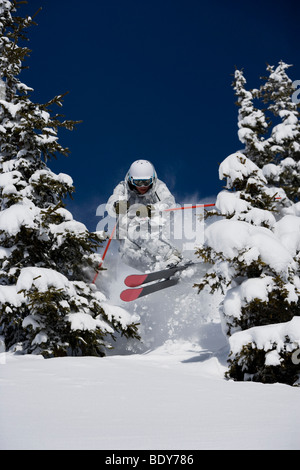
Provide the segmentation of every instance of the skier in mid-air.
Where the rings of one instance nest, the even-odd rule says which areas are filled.
[[[169,222],[165,209],[176,207],[175,199],[164,182],[158,179],[153,164],[146,160],[138,160],[133,162],[124,180],[117,185],[112,195],[109,199],[106,208],[110,215],[117,214],[118,218],[118,224],[117,237],[120,241],[120,253],[123,260],[128,265],[140,270],[175,266],[183,259],[179,250],[171,244],[168,238],[170,229]]]

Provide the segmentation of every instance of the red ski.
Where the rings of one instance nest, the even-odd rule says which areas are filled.
[[[121,292],[120,296],[121,300],[126,302],[130,302],[147,295],[175,285],[179,282],[179,278],[168,279],[164,280],[138,288],[132,289],[127,289]]]
[[[197,263],[189,262],[183,265],[179,265],[161,270],[144,274],[138,274],[130,275],[126,277],[124,282],[127,287],[135,287],[139,286],[155,281],[163,279],[168,279],[175,274],[180,271],[182,271]]]

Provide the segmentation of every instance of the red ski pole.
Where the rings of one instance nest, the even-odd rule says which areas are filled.
[[[202,205],[185,206],[180,207],[176,208],[171,208],[163,210],[166,211],[164,212],[171,211],[180,210],[191,209],[203,207],[211,207],[216,205],[214,204],[200,204]]]
[[[103,263],[110,245],[111,242],[114,234],[116,230],[118,224],[118,220],[112,230],[112,231],[110,236],[103,254],[102,259],[98,267],[98,269],[95,275],[92,283],[94,284],[95,283],[98,276]]]

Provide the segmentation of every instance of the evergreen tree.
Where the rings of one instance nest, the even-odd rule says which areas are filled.
[[[239,107],[238,124],[239,129],[238,134],[240,141],[245,145],[244,154],[261,168],[265,167],[264,174],[270,184],[279,187],[284,188],[287,196],[291,201],[295,202],[299,200],[300,186],[299,176],[300,172],[300,134],[299,105],[293,101],[294,90],[292,81],[287,74],[287,68],[292,67],[281,60],[277,67],[267,65],[268,76],[263,78],[265,83],[258,89],[246,90],[246,80],[242,70],[235,70],[233,86],[237,97],[237,103]],[[254,106],[254,101],[258,103],[258,108]]]
[[[206,230],[204,246],[197,251],[198,255],[212,266],[196,286],[199,290],[208,289],[212,294],[219,289],[223,294],[223,300],[219,308],[224,332],[229,338],[231,346],[230,364],[228,376],[240,380],[252,379],[265,382],[281,381],[293,384],[297,379],[300,368],[291,361],[292,354],[299,348],[300,341],[292,341],[290,337],[271,336],[273,341],[256,344],[254,339],[249,340],[252,329],[256,327],[256,336],[262,335],[257,330],[272,325],[280,325],[284,322],[292,322],[295,316],[299,316],[300,308],[300,289],[299,266],[300,232],[295,240],[295,227],[300,230],[300,218],[295,216],[286,216],[282,218],[276,208],[280,203],[277,199],[279,189],[269,187],[260,168],[238,151],[224,160],[220,166],[220,177],[227,179],[226,190],[219,193],[216,204],[217,209],[224,218],[209,225]],[[269,352],[276,353],[276,365],[270,363]],[[284,190],[280,190],[280,197],[285,198]],[[236,351],[236,343],[244,345]],[[238,332],[242,332],[244,336],[240,337]]]
[[[249,90],[245,89],[246,81],[242,70],[236,70],[234,76],[233,88],[237,97],[237,101],[236,103],[239,108],[238,117],[238,135],[239,139],[245,146],[243,153],[259,166],[268,162],[270,158],[267,151],[268,145],[265,138],[269,128],[269,124],[263,111],[254,106],[254,100],[257,96],[257,90]]]
[[[16,15],[19,5],[16,1],[0,0],[0,72],[1,84],[0,117],[0,335],[7,349],[19,349],[27,353],[40,353],[47,357],[63,355],[104,355],[117,331],[128,337],[138,337],[135,318],[119,308],[108,305],[104,296],[91,282],[91,272],[97,269],[100,259],[97,250],[105,238],[105,233],[90,233],[84,225],[74,220],[71,213],[64,206],[63,199],[74,191],[71,176],[53,173],[47,165],[48,161],[59,154],[68,155],[70,150],[61,146],[58,140],[58,129],[63,128],[72,130],[76,123],[52,112],[53,105],[62,106],[62,95],[57,96],[45,104],[38,104],[31,101],[30,96],[33,90],[20,81],[19,76],[23,68],[23,63],[30,52],[28,48],[19,44],[27,40],[26,29],[35,22],[30,17],[22,18]]]
[[[273,165],[265,170],[270,182],[284,188],[289,199],[294,202],[299,201],[300,187],[300,122],[299,105],[293,101],[293,94],[294,90],[292,81],[288,76],[286,70],[292,66],[280,61],[274,71],[274,66],[268,66],[269,77],[265,78],[265,83],[260,87],[259,94],[260,98],[267,106],[266,112],[270,114],[275,122],[271,130],[267,145],[269,150],[270,161]]]
[[[220,312],[224,333],[229,337],[230,351],[228,376],[238,380],[257,380],[265,382],[279,381],[291,384],[298,382],[300,375],[300,366],[292,360],[293,354],[299,350],[300,340],[299,318],[300,306],[300,281],[299,272],[300,250],[300,210],[298,201],[300,172],[299,159],[299,117],[297,105],[292,102],[293,86],[286,73],[287,65],[281,61],[277,68],[268,67],[269,76],[260,90],[245,91],[245,80],[242,71],[236,71],[234,85],[239,107],[239,138],[245,145],[244,151],[232,154],[223,161],[219,169],[219,178],[227,180],[226,189],[218,194],[215,211],[210,211],[207,216],[220,215],[224,219],[210,224],[206,230],[204,245],[196,252],[204,261],[211,264],[211,268],[196,286],[200,290],[207,289],[212,293],[219,289],[223,294],[223,300],[220,306]],[[255,98],[268,107],[260,111],[252,105]]]

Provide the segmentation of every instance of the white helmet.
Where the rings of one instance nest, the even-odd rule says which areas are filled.
[[[155,183],[156,179],[156,173],[153,165],[149,161],[145,160],[138,160],[133,162],[127,174],[127,180],[128,184],[134,187],[150,187]]]

